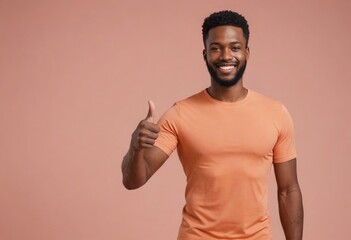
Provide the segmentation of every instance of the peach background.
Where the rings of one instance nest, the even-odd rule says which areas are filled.
[[[208,0],[146,1],[15,1],[0,0],[0,240],[7,240],[73,240],[118,239],[125,240],[148,239],[158,240],[175,239],[180,222],[185,180],[177,156],[173,155],[169,160],[144,187],[135,191],[127,191],[122,187],[120,166],[122,158],[128,147],[131,134],[138,122],[147,114],[147,99],[154,99],[158,117],[175,101],[199,91],[209,85],[209,77],[202,59],[201,25],[204,17],[216,10],[229,9],[236,10],[246,16],[251,28],[251,55],[244,81],[248,87],[280,100],[288,107],[295,121],[297,135],[299,179],[303,191],[305,210],[305,239],[319,240],[348,239],[351,214],[351,179],[350,175],[351,135],[351,102],[350,45],[351,5],[349,0],[301,0],[297,1],[257,0],[212,1]],[[284,239],[278,216],[274,177],[272,176],[270,200],[274,239]]]

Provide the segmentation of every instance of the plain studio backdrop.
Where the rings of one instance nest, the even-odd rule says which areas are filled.
[[[250,43],[251,54],[243,81],[247,87],[279,100],[287,106],[294,120],[296,131],[299,179],[303,193],[305,212],[305,239],[312,240],[348,239],[351,215],[351,126],[351,100],[350,47],[351,5],[349,0],[234,0],[120,1],[116,0],[88,1],[0,0],[0,240],[131,240],[144,239],[161,240],[176,239],[184,200],[185,176],[175,153],[146,185],[135,191],[124,190],[120,167],[122,159],[128,148],[131,134],[140,120],[146,117],[148,99],[155,101],[157,118],[176,101],[200,91],[209,86],[210,80],[202,56],[201,26],[204,18],[214,11],[229,9],[243,14],[249,22],[251,32]],[[275,180],[272,172],[269,194],[273,235],[276,240],[284,239],[278,213]]]

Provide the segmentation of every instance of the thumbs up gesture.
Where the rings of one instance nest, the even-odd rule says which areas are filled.
[[[151,148],[154,144],[160,130],[159,126],[155,123],[155,106],[153,102],[152,101],[148,101],[149,108],[148,113],[145,119],[140,122],[135,130],[132,135],[131,146],[135,151],[139,151],[144,149]]]
[[[149,122],[154,123],[155,107],[154,103],[152,102],[154,101],[149,100],[148,102],[149,108],[147,116],[145,120]]]

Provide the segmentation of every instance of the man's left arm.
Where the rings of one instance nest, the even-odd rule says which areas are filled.
[[[281,163],[274,163],[274,170],[276,178],[278,190],[278,198],[280,219],[285,233],[286,240],[302,240],[303,230],[303,224],[304,216],[303,207],[302,196],[297,177],[296,162],[296,158],[289,161]]]

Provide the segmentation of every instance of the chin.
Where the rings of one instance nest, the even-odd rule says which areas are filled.
[[[234,76],[221,77],[217,77],[219,80],[224,81],[230,82],[235,78],[235,74]]]

